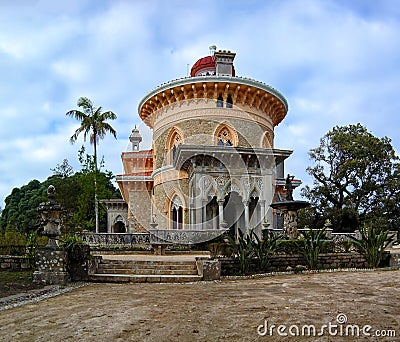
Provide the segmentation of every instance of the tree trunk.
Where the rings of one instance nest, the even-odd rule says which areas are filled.
[[[97,161],[97,136],[95,132],[94,133],[94,152],[95,172],[94,178],[95,204],[95,229],[96,233],[99,233],[99,220],[98,209],[97,190],[97,174],[98,170]]]

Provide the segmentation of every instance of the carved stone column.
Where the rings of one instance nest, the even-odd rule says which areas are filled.
[[[223,211],[224,199],[221,199],[216,202],[218,202],[219,216],[219,227],[221,230],[221,228],[224,224],[224,215]]]
[[[207,214],[206,216],[207,212],[207,200],[203,200],[202,203],[202,229],[205,230],[206,228]]]
[[[245,229],[247,235],[249,232],[249,223],[250,225],[249,218],[249,201],[245,201],[243,202],[244,206],[245,220]]]
[[[217,214],[217,208],[214,203],[212,206],[212,223],[213,229],[218,229]]]

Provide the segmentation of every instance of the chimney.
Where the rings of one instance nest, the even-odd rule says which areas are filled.
[[[233,65],[233,61],[236,55],[236,53],[234,53],[228,50],[228,51],[224,50],[221,50],[214,52],[214,57],[216,65],[216,75],[219,76],[235,76],[234,68]]]

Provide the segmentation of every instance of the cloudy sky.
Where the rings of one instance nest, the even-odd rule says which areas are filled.
[[[43,180],[52,174],[50,170],[66,158],[78,170],[77,152],[83,141],[71,146],[68,140],[78,126],[77,122],[64,114],[75,107],[79,96],[86,96],[105,109],[114,111],[118,117],[112,124],[118,133],[118,141],[109,136],[100,145],[100,154],[105,156],[106,168],[116,174],[123,173],[119,154],[127,149],[129,134],[134,125],[138,125],[144,137],[143,148],[149,148],[151,132],[141,123],[137,113],[137,106],[142,97],[161,83],[186,76],[188,68],[199,58],[208,54],[208,47],[214,43],[219,49],[228,49],[236,52],[235,67],[238,76],[250,77],[264,82],[279,90],[289,101],[289,111],[285,120],[276,129],[275,147],[295,150],[286,165],[286,170],[309,183],[305,169],[310,164],[307,152],[319,144],[319,139],[334,126],[361,122],[377,137],[388,136],[398,152],[400,145],[400,2],[395,0],[246,0],[204,0],[200,1],[169,0],[72,0],[66,1],[42,0],[0,0],[0,207],[12,188],[21,186],[33,179]]]

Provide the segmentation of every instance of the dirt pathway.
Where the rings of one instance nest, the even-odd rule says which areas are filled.
[[[397,341],[400,337],[400,271],[348,273],[344,272],[303,275],[283,275],[254,280],[245,280],[184,284],[92,284],[47,300],[0,312],[0,341],[201,341],[303,341]],[[321,325],[331,323],[343,328],[349,325],[372,325],[368,333],[375,334],[377,330],[396,330],[397,337],[383,338],[361,336],[357,338],[333,337],[325,329],[322,337],[281,337],[276,329],[260,337],[257,332],[263,333],[266,322],[270,325],[287,325],[286,334],[291,325],[299,328],[300,334],[304,325],[315,325],[318,334]],[[339,325],[336,320],[339,314],[347,315],[347,323]],[[296,335],[296,328],[292,327],[291,333]]]

